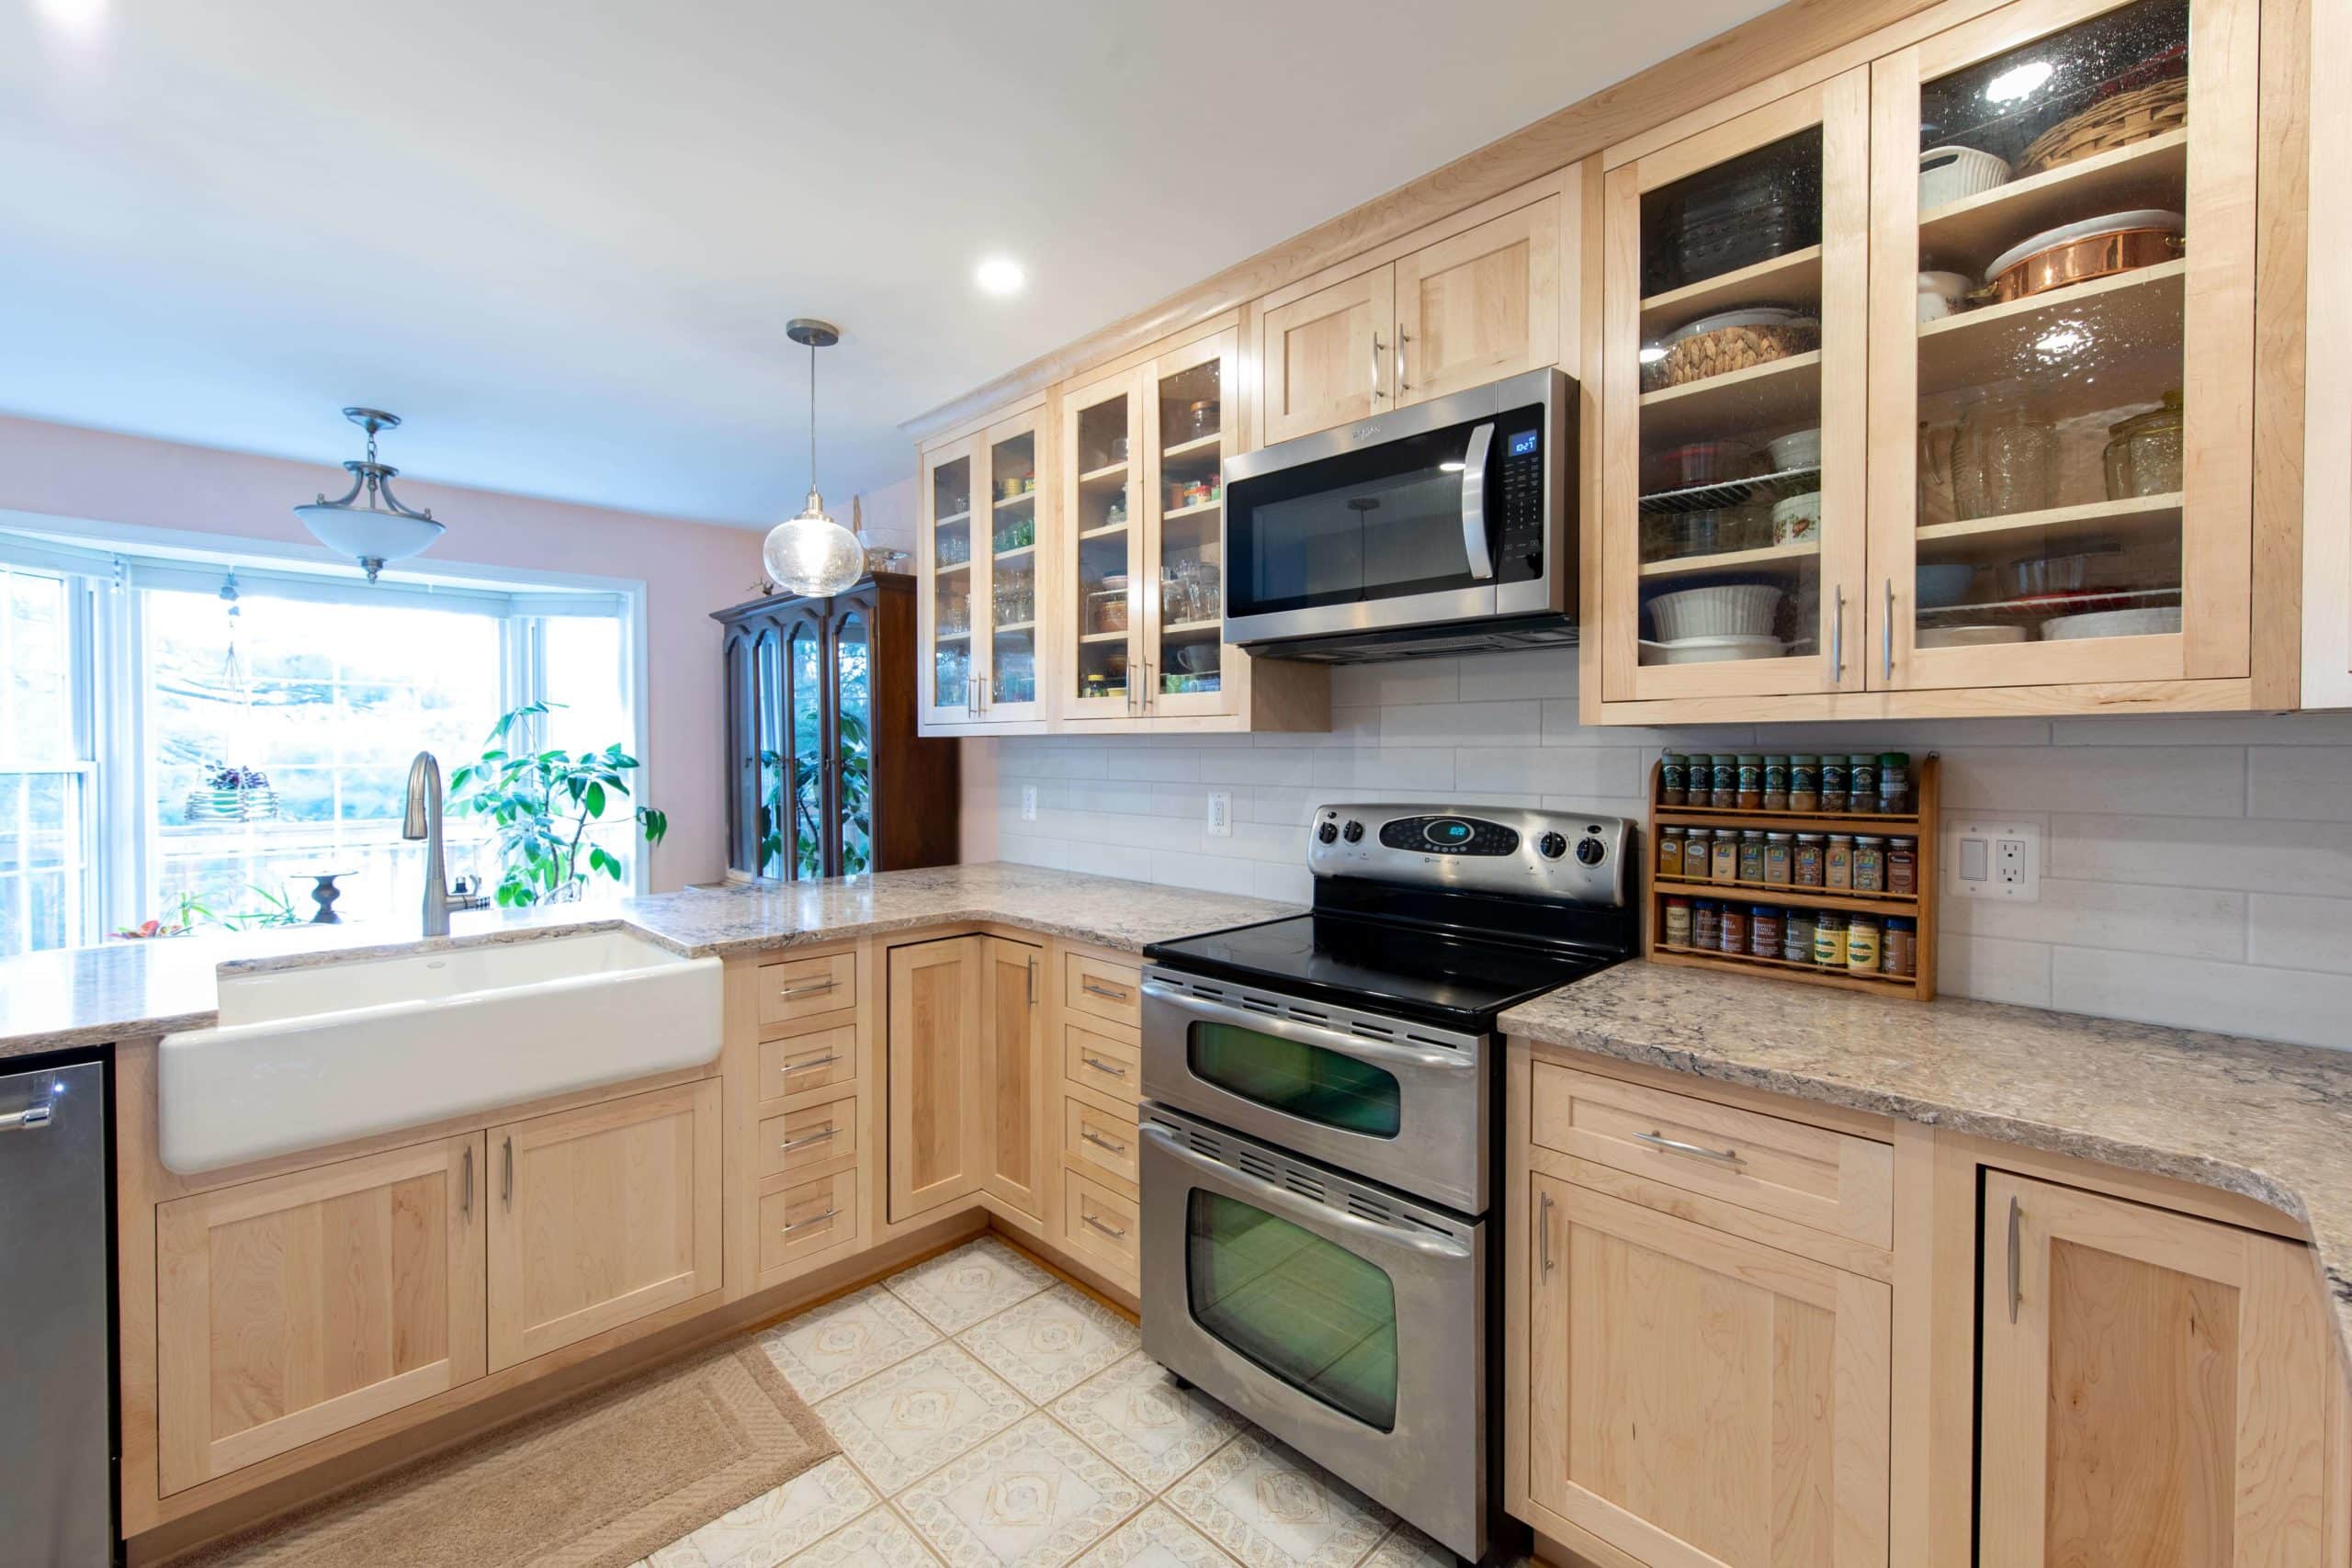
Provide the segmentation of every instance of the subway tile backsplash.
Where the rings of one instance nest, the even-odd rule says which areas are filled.
[[[1434,797],[1460,804],[1536,805],[1643,816],[1646,771],[1659,750],[1895,749],[1942,755],[1945,810],[2030,819],[2045,828],[2041,898],[2030,906],[1945,898],[1939,984],[1944,993],[2352,1048],[2352,715],[2104,717],[1624,728],[1580,725],[1573,649],[1343,669],[1334,672],[1332,730],[1327,735],[1039,737],[980,743],[967,772],[971,807],[992,816],[998,858],[1304,902],[1304,841],[1310,811],[1324,801]],[[1233,835],[1204,833],[1207,793],[1233,794]],[[1021,787],[1038,787],[1037,820],[1020,819]]]

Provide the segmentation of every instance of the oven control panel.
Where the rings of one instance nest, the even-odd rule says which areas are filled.
[[[1611,907],[1623,905],[1627,896],[1632,824],[1623,818],[1524,808],[1362,804],[1318,807],[1314,815],[1307,856],[1310,870],[1317,876],[1346,876],[1434,887],[1540,897]]]

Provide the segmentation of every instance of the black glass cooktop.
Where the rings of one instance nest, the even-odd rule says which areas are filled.
[[[1369,1011],[1383,1011],[1472,1032],[1490,1030],[1501,1010],[1610,965],[1616,955],[1568,952],[1454,935],[1408,923],[1318,912],[1151,945],[1144,956],[1176,969],[1272,988]]]

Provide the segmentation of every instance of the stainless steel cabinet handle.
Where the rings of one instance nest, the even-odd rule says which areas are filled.
[[[1118,1001],[1130,1000],[1130,991],[1125,987],[1107,987],[1098,985],[1091,980],[1081,980],[1081,989],[1086,993]]]
[[[1375,402],[1387,395],[1382,386],[1380,355],[1384,349],[1375,331],[1372,336],[1371,352],[1372,396]]]
[[[1408,358],[1405,346],[1410,340],[1399,322],[1396,334],[1396,368],[1399,392],[1411,389],[1411,383],[1407,378]]]
[[[1842,650],[1843,604],[1842,583],[1835,587],[1831,647],[1832,661],[1832,681],[1834,684],[1842,680],[1843,660]]]
[[[470,1145],[464,1150],[462,1161],[462,1190],[461,1213],[469,1219],[472,1213],[474,1187],[474,1167],[473,1149]]]
[[[787,1075],[834,1064],[843,1059],[840,1054],[835,1053],[806,1062],[789,1063],[780,1066],[779,1072]]]
[[[1110,1226],[1090,1213],[1081,1216],[1084,1223],[1115,1240],[1124,1239],[1127,1233],[1125,1228]]]
[[[1127,1150],[1128,1145],[1102,1137],[1091,1129],[1082,1131],[1080,1135],[1084,1140],[1114,1154],[1123,1156]]]
[[[780,1000],[799,996],[824,993],[838,988],[838,980],[829,978],[823,981],[797,987],[785,987],[776,993]]]
[[[1117,1077],[1124,1078],[1128,1076],[1126,1069],[1123,1066],[1103,1060],[1091,1054],[1082,1053],[1081,1059],[1086,1066]]]
[[[1026,1004],[1033,1009],[1037,1003],[1037,987],[1038,960],[1034,956],[1027,960],[1026,968]]]
[[[1634,1138],[1664,1151],[1720,1163],[1736,1165],[1745,1163],[1735,1150],[1719,1150],[1667,1137],[1657,1131],[1654,1130],[1648,1133],[1634,1133]]]
[[[1891,576],[1885,580],[1885,614],[1883,630],[1883,657],[1884,679],[1891,682],[1894,671],[1894,633],[1895,597],[1894,581]]]
[[[30,1105],[19,1111],[0,1115],[0,1132],[38,1129],[50,1123],[53,1116],[53,1109],[48,1104]]]
[[[779,1144],[779,1152],[787,1152],[822,1143],[837,1137],[842,1130],[838,1127],[829,1124],[823,1131],[786,1140]]]
[[[511,1135],[503,1140],[504,1150],[502,1186],[502,1201],[511,1207],[514,1187],[514,1151],[513,1139]]]
[[[786,1224],[781,1227],[781,1234],[788,1235],[797,1230],[819,1224],[838,1216],[840,1212],[837,1206],[805,1220]]]
[[[1552,1252],[1549,1218],[1554,1201],[1550,1193],[1546,1191],[1539,1194],[1539,1212],[1538,1218],[1540,1267],[1542,1274],[1548,1275],[1555,1267]]]
[[[2021,1258],[2021,1208],[2018,1199],[2013,1195],[2008,1205],[2007,1244],[2007,1281],[2008,1285],[2007,1306],[2008,1321],[2013,1325],[2018,1321],[2021,1292],[2020,1269]]]

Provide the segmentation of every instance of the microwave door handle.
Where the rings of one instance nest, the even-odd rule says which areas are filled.
[[[1495,575],[1485,514],[1486,469],[1495,425],[1490,422],[1478,425],[1471,434],[1461,477],[1461,507],[1464,544],[1472,579],[1490,581]]]

